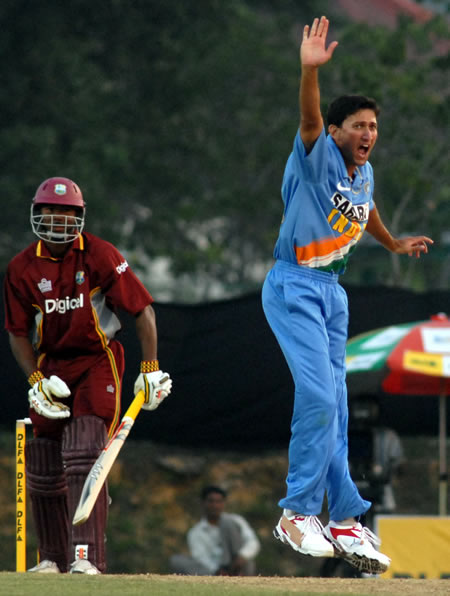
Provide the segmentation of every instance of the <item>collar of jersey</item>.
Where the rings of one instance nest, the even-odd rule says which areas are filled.
[[[45,244],[42,240],[39,240],[36,247],[36,256],[40,258],[44,258],[56,261],[62,260],[58,257],[53,257],[48,250]],[[72,243],[71,249],[83,250],[85,249],[84,244],[84,238],[80,233],[77,238]]]

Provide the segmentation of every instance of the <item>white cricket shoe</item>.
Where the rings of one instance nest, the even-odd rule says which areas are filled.
[[[85,559],[77,559],[71,564],[70,573],[93,575],[102,574],[89,560]]]
[[[322,524],[316,516],[304,516],[285,509],[277,525],[274,530],[274,536],[282,542],[289,545],[298,552],[316,557],[334,557],[334,548],[327,538],[324,536]]]
[[[372,574],[379,574],[384,572],[388,569],[391,559],[373,547],[378,546],[382,543],[377,536],[367,528],[356,522],[352,525],[343,525],[330,521],[324,529],[324,534],[335,547],[337,556],[343,557],[348,563],[362,572]]]
[[[45,559],[35,566],[27,570],[29,572],[43,573],[54,574],[59,574],[60,572],[58,566],[55,562]]]

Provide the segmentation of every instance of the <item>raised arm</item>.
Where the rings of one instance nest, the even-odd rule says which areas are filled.
[[[320,108],[320,93],[318,75],[318,68],[330,60],[338,42],[334,40],[326,49],[326,39],[328,31],[329,21],[323,15],[320,20],[315,18],[310,28],[308,24],[304,27],[302,44],[300,49],[301,75],[299,98],[300,116],[300,135],[306,148],[311,149],[323,129],[323,120]]]

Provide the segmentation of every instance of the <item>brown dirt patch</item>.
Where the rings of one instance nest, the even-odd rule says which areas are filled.
[[[278,593],[296,592],[299,596],[303,593],[332,594],[343,594],[405,596],[407,594],[411,596],[450,596],[450,580],[392,579],[372,578],[368,579],[324,578],[311,577],[301,578],[275,577],[195,577],[168,575],[159,577],[160,580],[169,579],[187,583],[210,584],[217,585],[218,593],[221,585],[238,584],[242,587],[260,588],[265,592],[271,590],[274,596]]]

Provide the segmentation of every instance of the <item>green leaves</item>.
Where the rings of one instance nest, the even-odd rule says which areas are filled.
[[[282,213],[280,187],[284,168],[298,124],[299,47],[302,28],[316,12],[327,14],[326,3],[245,0],[185,2],[174,0],[91,3],[86,0],[38,3],[19,0],[2,4],[0,49],[5,75],[0,88],[0,187],[8,230],[0,239],[2,266],[32,238],[28,222],[29,203],[40,181],[55,174],[72,177],[81,185],[88,205],[87,228],[113,242],[133,257],[140,273],[155,296],[167,281],[149,265],[157,258],[169,263],[174,279],[197,274],[223,287],[224,296],[258,288],[270,261]],[[377,202],[394,232],[413,231],[440,235],[448,225],[441,216],[449,183],[446,129],[449,111],[446,59],[432,50],[446,32],[439,20],[419,27],[403,20],[395,31],[335,21],[330,13],[332,28],[329,38],[340,42],[331,63],[321,69],[322,106],[338,95],[355,91],[376,97],[382,105],[379,142],[373,154]],[[357,252],[349,267],[349,279],[403,283],[402,258],[398,276],[387,278],[384,269],[372,266],[378,259],[359,261]],[[430,254],[415,270],[410,282],[414,285],[436,284],[440,278]],[[195,280],[188,295],[195,296]]]

